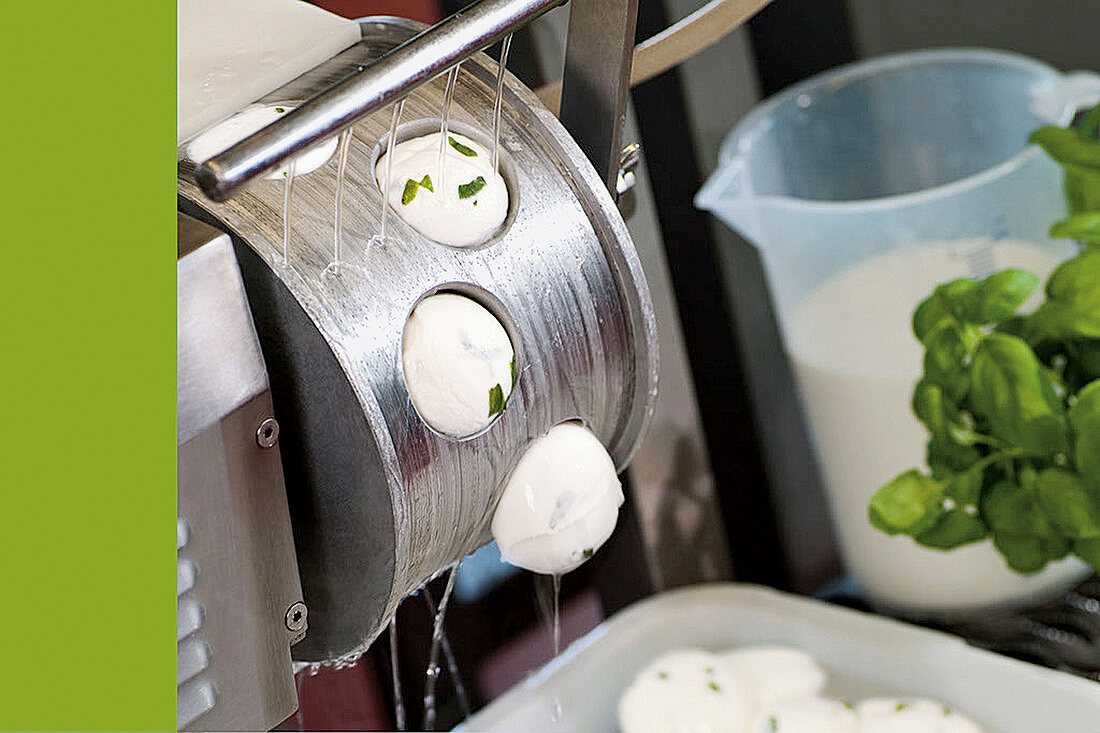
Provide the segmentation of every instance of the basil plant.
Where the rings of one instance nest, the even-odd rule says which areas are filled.
[[[911,408],[928,430],[927,459],[930,473],[911,468],[876,491],[869,504],[870,523],[886,533],[907,535],[923,546],[944,550],[989,538],[1011,568],[1021,573],[1036,573],[1049,562],[1073,554],[1100,570],[1100,140],[1100,107],[1096,105],[1076,128],[1043,127],[1030,137],[1064,168],[1069,217],[1051,227],[1050,235],[1084,241],[1083,251],[1056,268],[1044,285],[1045,299],[1030,315],[1016,312],[1039,284],[1037,277],[1023,270],[1008,269],[981,280],[959,279],[941,285],[917,307],[912,319],[913,333],[924,347],[923,376],[914,389]]]

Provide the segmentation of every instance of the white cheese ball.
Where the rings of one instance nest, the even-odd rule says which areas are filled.
[[[545,435],[532,442],[509,476],[492,520],[491,531],[504,560],[521,568],[544,574],[563,574],[576,568],[594,553],[612,534],[624,498],[612,459],[597,437],[586,428],[576,423],[564,423],[554,427]]]
[[[206,129],[190,141],[186,149],[187,158],[197,164],[204,162],[273,122],[295,108],[290,105],[267,105],[250,107],[233,116]],[[337,137],[332,137],[315,145],[294,159],[295,175],[304,175],[317,169],[331,158],[337,147]],[[289,164],[284,164],[265,175],[265,179],[285,179]]]
[[[840,701],[818,697],[804,697],[785,700],[765,709],[753,726],[749,729],[749,733],[858,733],[857,716],[850,706]]]
[[[389,205],[407,223],[426,237],[437,242],[458,247],[474,246],[483,242],[499,228],[506,218],[508,209],[508,191],[503,177],[492,168],[491,153],[478,143],[456,132],[449,132],[448,137],[465,149],[465,153],[448,142],[445,146],[444,165],[446,175],[442,192],[438,157],[440,136],[438,132],[395,144],[393,151],[392,182],[386,183],[387,154],[383,154],[376,164],[375,174],[380,190],[386,192]],[[485,185],[470,195],[471,187],[460,191],[460,186],[468,186],[480,177]],[[431,190],[419,184],[425,176],[430,178]],[[407,184],[413,194],[410,198],[405,195]]]
[[[405,381],[412,402],[423,420],[438,432],[455,437],[464,437],[475,433],[489,425],[496,413],[492,413],[491,394],[499,384],[501,398],[506,402],[512,390],[513,347],[503,326],[488,310],[470,298],[442,292],[424,299],[416,305],[405,326],[402,345],[402,364]]]
[[[859,733],[981,733],[981,728],[971,720],[940,703],[924,699],[896,699],[876,698],[863,701],[856,706],[856,711],[859,722]]]
[[[699,650],[678,650],[662,656],[645,668],[635,679],[619,700],[618,716],[621,733],[742,733],[752,716],[753,704],[751,691],[740,678],[730,673],[716,656]]]
[[[720,659],[736,674],[742,677],[752,688],[755,696],[764,707],[786,699],[813,697],[819,695],[825,687],[826,673],[809,654],[793,648],[773,646],[759,646],[732,650],[719,654]]]

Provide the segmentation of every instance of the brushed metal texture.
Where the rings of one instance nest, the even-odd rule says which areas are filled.
[[[177,423],[178,441],[181,445],[269,386],[266,371],[245,297],[243,285],[229,238],[224,234],[189,217],[178,215],[177,332]]]
[[[289,631],[284,619],[288,608],[303,599],[278,445],[264,448],[256,443],[257,426],[274,411],[265,366],[229,236],[180,214],[178,253],[178,397],[179,419],[177,472],[177,724],[180,729],[268,730],[289,715],[297,705],[290,649],[303,630]]]
[[[180,163],[181,206],[215,223],[234,237],[272,384],[310,631],[292,651],[301,661],[331,661],[363,652],[384,627],[405,595],[488,540],[488,526],[502,483],[530,441],[563,420],[580,419],[603,441],[620,470],[628,463],[651,417],[657,390],[656,325],[646,283],[623,220],[597,173],[561,125],[516,78],[507,76],[501,134],[503,171],[510,188],[511,210],[503,230],[479,248],[456,249],[429,241],[394,215],[389,247],[368,249],[368,239],[378,231],[381,199],[371,172],[391,115],[385,107],[353,126],[343,211],[346,266],[338,277],[321,277],[332,256],[336,160],[294,181],[290,267],[281,267],[283,185],[277,181],[257,181],[236,198],[217,204],[204,197],[189,176],[193,166]],[[513,340],[521,376],[504,413],[481,433],[461,441],[437,434],[423,423],[408,397],[400,366],[401,338],[406,318],[420,297],[443,289],[469,294],[499,317]],[[373,18],[363,23],[365,41],[263,101],[294,103],[322,89],[326,81],[416,32],[415,23]],[[490,143],[496,63],[481,53],[463,64],[451,111],[452,129]],[[398,140],[437,127],[444,79],[420,86],[407,99]]]

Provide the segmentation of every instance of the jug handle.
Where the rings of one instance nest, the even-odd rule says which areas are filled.
[[[728,202],[746,197],[748,193],[745,179],[745,160],[739,156],[735,156],[725,161],[723,160],[695,195],[694,202],[695,208],[712,211],[719,202]]]
[[[1076,112],[1093,106],[1100,102],[1100,74],[1087,70],[1078,70],[1065,73],[1054,89],[1054,93],[1059,101],[1061,110],[1071,107]]]

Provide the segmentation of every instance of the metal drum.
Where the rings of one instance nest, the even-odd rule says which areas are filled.
[[[511,200],[507,222],[489,242],[474,249],[456,249],[430,241],[392,214],[389,247],[367,247],[378,228],[382,201],[372,173],[391,119],[388,106],[353,127],[343,200],[345,267],[337,277],[322,274],[332,258],[336,159],[294,182],[291,216],[290,266],[281,266],[283,182],[261,180],[222,205],[206,199],[192,181],[193,165],[180,160],[180,208],[228,232],[233,238],[270,377],[304,597],[309,610],[309,633],[292,651],[298,661],[333,661],[363,652],[384,628],[405,595],[489,540],[488,527],[503,481],[530,441],[561,421],[580,419],[604,442],[620,470],[627,464],[649,420],[655,399],[658,351],[653,310],[637,256],[619,212],[596,172],[560,124],[517,79],[509,75],[505,82],[501,161]],[[492,311],[510,332],[521,376],[504,413],[483,432],[462,440],[439,435],[423,423],[408,397],[401,369],[401,341],[406,319],[419,299],[442,289],[467,294]],[[422,27],[409,21],[383,18],[362,21],[364,41],[260,101],[297,103],[415,34]],[[464,62],[451,109],[452,128],[490,146],[497,62],[480,53]],[[438,129],[444,79],[418,87],[406,100],[398,141]]]

